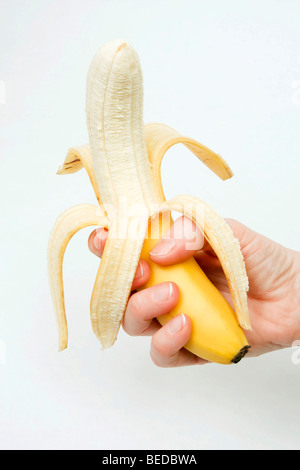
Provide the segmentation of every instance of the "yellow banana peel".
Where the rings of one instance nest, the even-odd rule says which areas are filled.
[[[210,169],[224,181],[233,175],[226,162],[217,154],[198,142],[182,135],[166,125],[155,123],[143,126],[143,82],[139,58],[130,44],[120,39],[106,44],[96,53],[89,70],[87,80],[86,110],[89,135],[89,144],[71,148],[57,174],[71,174],[85,167],[97,198],[98,205],[79,205],[64,212],[58,219],[50,235],[48,255],[49,279],[59,331],[59,350],[66,349],[68,342],[68,333],[64,301],[62,270],[64,252],[71,237],[83,227],[98,225],[109,229],[109,233],[97,275],[91,299],[91,321],[94,332],[104,348],[112,346],[115,342],[131,291],[132,284],[140,257],[147,260],[151,268],[150,279],[144,287],[167,281],[176,282],[180,290],[180,298],[176,307],[166,315],[158,318],[162,325],[179,313],[186,313],[192,320],[192,335],[185,347],[195,354],[209,361],[224,364],[240,361],[249,348],[243,329],[251,329],[247,305],[248,280],[240,247],[230,228],[220,216],[204,202],[192,196],[178,196],[169,201],[165,199],[161,179],[161,162],[164,155],[171,146],[179,143],[183,144],[191,151]],[[201,230],[219,258],[230,287],[235,312],[206,276],[193,258],[177,265],[162,267],[152,262],[148,254],[153,247],[168,230],[172,221],[170,215],[173,210],[189,216]]]

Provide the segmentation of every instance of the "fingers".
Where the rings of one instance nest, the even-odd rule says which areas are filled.
[[[144,335],[151,335],[160,328],[158,322],[153,322],[154,319],[159,316],[170,312],[176,305],[179,299],[179,290],[176,283],[166,282],[151,287],[133,294],[129,300],[123,321],[123,328],[128,334],[133,336]]]
[[[204,237],[202,232],[190,218],[183,216],[176,220],[168,232],[151,251],[150,254],[151,259],[158,264],[165,265],[175,264],[183,261],[195,255],[204,245]]]
[[[161,367],[169,367],[207,363],[183,348],[190,338],[192,329],[191,321],[188,316],[181,314],[172,319],[163,328],[155,318],[170,312],[175,307],[179,299],[179,289],[175,283],[166,282],[135,293],[130,297],[123,320],[123,329],[131,336],[152,336],[151,347],[151,356],[154,363]],[[175,242],[174,249],[170,254],[158,253],[157,257],[161,259],[163,264],[169,264],[180,261],[193,255],[203,246],[203,236],[201,232],[190,219],[184,217],[176,221],[170,232],[170,236]],[[98,257],[102,256],[108,235],[108,230],[99,227],[91,233],[88,242],[89,249]],[[146,283],[150,275],[150,268],[146,261],[140,260],[132,287],[133,291]],[[166,237],[162,243],[166,242]]]
[[[191,335],[192,329],[191,321],[187,315],[180,314],[170,320],[165,326],[161,328],[153,335],[150,354],[154,364],[160,367],[175,367],[199,364],[203,364],[207,362],[191,353],[183,348],[188,341]]]
[[[192,326],[191,321],[188,316],[181,314],[170,320],[165,326],[161,327],[155,318],[167,313],[173,309],[179,300],[179,290],[176,284],[172,283],[162,283],[134,294],[130,299],[123,320],[123,328],[129,335],[136,336],[140,336],[153,335],[151,343],[151,358],[156,365],[162,367],[170,367],[199,364],[203,364],[207,362],[199,358],[183,348],[190,338],[192,330]]]
[[[106,240],[107,240],[108,234],[108,230],[104,228],[97,228],[97,229],[93,231],[90,235],[88,240],[88,244],[90,251],[96,255],[96,256],[101,257],[103,253]]]
[[[210,248],[205,240],[202,232],[192,220],[184,216],[177,219],[168,232],[164,236],[160,242],[154,247],[150,253],[151,259],[157,263],[163,265],[175,264],[185,260],[197,254],[198,250],[208,249]],[[92,232],[89,238],[89,249],[95,254],[100,257],[102,256],[104,248],[108,235],[108,230],[100,228]]]
[[[97,256],[102,257],[106,241],[108,237],[108,230],[102,228],[98,228],[91,233],[88,241],[89,250]],[[140,260],[139,264],[137,268],[134,280],[133,279],[132,290],[137,289],[143,285],[147,282],[150,276],[150,268],[148,264],[145,260]]]

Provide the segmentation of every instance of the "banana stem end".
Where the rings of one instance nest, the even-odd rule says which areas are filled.
[[[252,346],[247,345],[242,348],[232,360],[231,363],[235,364],[239,363],[248,352],[251,347]]]

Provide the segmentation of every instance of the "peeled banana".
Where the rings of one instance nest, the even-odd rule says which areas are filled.
[[[98,205],[79,205],[65,211],[57,220],[50,236],[48,254],[49,279],[59,330],[59,349],[64,350],[69,342],[64,300],[62,269],[64,252],[71,237],[81,228],[96,225],[108,228],[109,233],[91,297],[90,309],[92,328],[104,349],[112,346],[116,339],[128,300],[138,263],[141,256],[148,261],[151,267],[151,276],[145,287],[166,281],[175,281],[180,289],[180,298],[175,310],[157,319],[163,324],[174,315],[183,312],[191,318],[193,330],[191,338],[185,347],[195,354],[209,361],[225,364],[239,361],[247,353],[249,346],[242,329],[251,329],[247,305],[248,280],[240,247],[230,228],[222,218],[204,202],[192,196],[178,196],[167,202],[162,187],[160,167],[163,156],[172,145],[182,143],[219,177],[224,180],[233,176],[230,168],[220,156],[196,141],[182,135],[166,125],[154,123],[143,126],[143,81],[139,58],[130,44],[122,40],[116,40],[104,45],[96,54],[89,68],[86,91],[86,110],[89,144],[71,148],[57,174],[69,174],[85,168],[92,184]],[[174,266],[162,267],[152,262],[149,256],[151,249],[168,230],[172,222],[171,211],[178,211],[190,217],[201,229],[220,260],[231,291],[235,312],[206,276],[193,258]]]

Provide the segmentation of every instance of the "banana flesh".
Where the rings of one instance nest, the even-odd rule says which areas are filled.
[[[88,71],[86,110],[89,144],[71,148],[57,174],[67,174],[86,169],[98,202],[98,206],[86,205],[76,206],[60,216],[54,227],[50,238],[48,260],[50,285],[57,317],[60,350],[67,347],[67,328],[63,292],[62,267],[64,253],[68,242],[77,231],[86,226],[97,225],[109,228],[109,234],[97,275],[91,299],[91,319],[93,330],[104,348],[112,346],[116,339],[128,300],[137,266],[141,255],[150,262],[149,251],[171,224],[160,224],[173,209],[190,217],[200,228],[216,253],[223,267],[232,295],[235,313],[192,258],[184,266],[178,265],[164,268],[151,264],[151,277],[154,283],[172,280],[175,272],[177,282],[182,291],[179,305],[182,311],[191,317],[193,325],[193,335],[186,348],[206,359],[225,364],[241,359],[249,347],[242,328],[251,329],[247,305],[248,280],[240,247],[231,230],[224,220],[204,202],[192,196],[178,196],[167,202],[164,195],[161,179],[160,169],[163,156],[172,145],[182,143],[222,180],[232,177],[232,172],[222,157],[196,141],[180,134],[166,125],[155,123],[143,126],[143,84],[141,68],[136,52],[126,41],[117,40],[104,45],[96,54]],[[208,306],[207,311],[199,310],[192,300],[196,294],[199,300],[197,305]],[[174,310],[164,318],[159,318],[162,324],[178,311]]]

